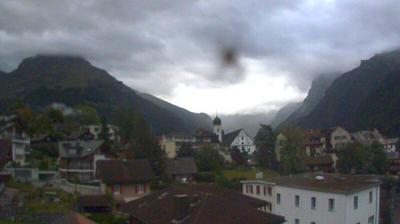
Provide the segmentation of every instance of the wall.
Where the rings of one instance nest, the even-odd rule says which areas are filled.
[[[245,131],[241,130],[237,137],[234,140],[231,145],[231,147],[238,147],[238,149],[242,151],[245,150],[247,153],[252,154],[254,153],[256,149],[254,143],[252,139]]]

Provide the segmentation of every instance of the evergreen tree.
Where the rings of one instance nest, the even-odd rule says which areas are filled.
[[[278,164],[276,160],[274,148],[275,148],[275,144],[276,136],[271,127],[272,126],[261,124],[255,138],[255,143],[257,150],[255,155],[256,157],[257,162],[259,166],[276,170],[278,168]]]
[[[101,122],[101,128],[100,139],[104,141],[103,146],[104,144],[104,147],[109,154],[111,154],[112,143],[111,145],[111,143],[109,130],[106,118],[104,117],[102,117]]]
[[[204,145],[200,147],[200,149],[195,152],[195,159],[197,166],[200,171],[211,171],[216,172],[220,171],[223,167],[224,163],[224,158],[219,154],[218,150],[214,148],[210,145]]]

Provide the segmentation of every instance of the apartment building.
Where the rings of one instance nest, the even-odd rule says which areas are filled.
[[[380,182],[378,178],[374,176],[362,175],[313,174],[308,173],[296,175],[278,177],[267,181],[263,180],[243,181],[243,194],[255,198],[267,201],[268,205],[264,210],[271,213],[285,217],[286,223],[291,224],[375,224],[379,223],[379,208]]]

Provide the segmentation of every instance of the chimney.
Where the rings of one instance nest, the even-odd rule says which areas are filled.
[[[187,194],[181,194],[177,195],[174,195],[173,200],[174,204],[174,208],[176,212],[177,216],[175,219],[178,222],[182,221],[185,218],[189,215],[191,211],[190,207],[191,199]]]

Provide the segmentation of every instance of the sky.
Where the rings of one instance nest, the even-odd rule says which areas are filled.
[[[100,0],[30,1],[15,0],[0,2],[0,70],[8,72],[16,68],[22,59],[39,54],[81,55],[96,66],[105,69],[115,77],[136,90],[149,93],[192,111],[212,114],[261,113],[278,109],[289,102],[301,101],[306,95],[312,80],[319,75],[328,75],[349,70],[359,65],[360,60],[369,58],[375,54],[400,47],[400,6],[398,0],[245,0],[157,0],[124,0],[116,1]]]

